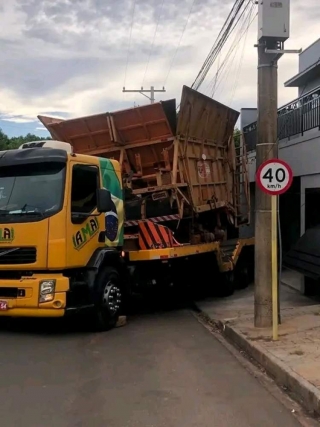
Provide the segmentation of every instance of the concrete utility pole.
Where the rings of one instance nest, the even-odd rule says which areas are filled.
[[[166,92],[165,88],[164,87],[161,89],[154,89],[154,86],[151,86],[150,89],[143,89],[143,87],[142,86],[140,90],[126,90],[124,86],[123,88],[123,92],[139,93],[145,96],[150,100],[150,101],[152,105],[155,101],[155,99],[154,94],[157,92]],[[144,93],[150,93],[150,97],[147,95]]]
[[[279,58],[288,51],[283,50],[284,41],[289,38],[290,11],[290,0],[273,1],[269,0],[258,0],[258,42],[256,46],[258,50],[258,112],[256,158],[256,169],[266,160],[278,157],[277,100],[277,70]],[[255,197],[255,293],[254,321],[255,327],[263,328],[272,326],[272,300],[271,237],[271,196],[262,192],[256,184]]]

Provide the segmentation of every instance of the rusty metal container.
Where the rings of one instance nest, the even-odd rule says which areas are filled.
[[[39,119],[48,130],[54,139],[69,142],[73,147],[75,153],[112,158],[118,160],[122,166],[124,181],[124,187],[140,200],[138,209],[141,214],[141,218],[152,217],[143,204],[145,200],[152,200],[154,211],[163,215],[174,214],[180,218],[222,208],[226,212],[229,220],[236,226],[241,198],[241,185],[247,185],[248,179],[243,177],[242,156],[236,153],[233,138],[233,130],[240,113],[194,90],[184,86],[178,115],[175,100],[170,100],[134,108],[67,120],[63,120],[40,116]]]

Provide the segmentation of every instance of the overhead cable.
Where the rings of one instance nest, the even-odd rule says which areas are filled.
[[[198,74],[191,87],[197,91],[205,79],[214,62],[231,34],[233,32],[246,9],[251,2],[251,0],[236,0],[222,28],[219,33],[217,38],[201,68]]]
[[[123,86],[125,87],[126,83],[127,71],[128,67],[130,50],[131,46],[132,37],[132,33],[134,21],[135,11],[136,4],[136,0],[132,0],[133,2],[131,18],[131,23],[130,27],[129,40],[128,45],[126,62],[125,69],[124,82]]]

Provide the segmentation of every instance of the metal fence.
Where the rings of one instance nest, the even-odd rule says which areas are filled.
[[[285,139],[297,135],[302,135],[307,131],[316,128],[320,128],[320,87],[309,94],[294,101],[284,106],[278,110],[278,136],[279,140]],[[251,151],[255,150],[257,139],[257,121],[243,128],[245,143],[246,141],[247,151]]]

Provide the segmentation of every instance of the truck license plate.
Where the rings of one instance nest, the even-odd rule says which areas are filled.
[[[8,303],[5,301],[0,301],[0,311],[4,311],[8,310]]]

